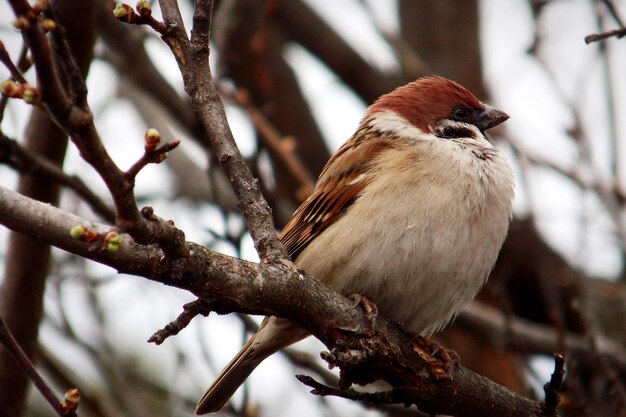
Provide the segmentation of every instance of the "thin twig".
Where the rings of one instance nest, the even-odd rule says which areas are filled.
[[[608,381],[610,381],[613,391],[617,394],[617,398],[621,404],[622,410],[626,410],[626,387],[616,371],[614,364],[609,363],[609,362],[605,356],[601,354],[600,347],[600,336],[592,325],[589,312],[584,307],[587,303],[580,303],[577,308],[581,310],[579,315],[581,320],[588,345],[593,353],[598,365],[603,371]]]
[[[325,385],[306,375],[296,375],[296,378],[303,384],[313,388],[311,392],[312,394],[322,396],[333,396],[375,404],[389,404],[402,403],[403,401],[398,399],[395,394],[400,390],[392,390],[381,392],[372,393],[364,392],[360,392],[353,389],[343,389],[335,388]],[[405,404],[406,407],[411,404]]]
[[[168,324],[162,329],[157,331],[148,339],[148,343],[154,343],[158,345],[162,344],[168,337],[176,335],[188,325],[194,317],[201,315],[206,317],[210,314],[211,310],[210,306],[206,302],[201,299],[196,300],[188,303],[183,306],[183,312],[173,321]]]
[[[20,74],[26,71],[30,65],[30,61],[27,59],[28,47],[23,43],[17,63],[17,67]],[[9,97],[5,96],[0,96],[0,123],[2,122],[5,113],[6,107],[8,103]],[[2,44],[2,50],[4,47]],[[0,44],[2,43],[0,40]]]
[[[218,84],[218,89],[222,95],[241,106],[248,114],[251,120],[264,142],[282,162],[287,169],[299,183],[301,188],[298,194],[304,196],[308,196],[312,191],[315,185],[315,181],[311,174],[297,154],[294,139],[283,136],[265,115],[252,102],[247,91],[243,89],[233,92]]]
[[[154,163],[159,163],[163,161],[166,157],[166,153],[176,148],[180,144],[180,140],[175,140],[167,143],[151,151],[145,151],[141,158],[137,161],[126,171],[125,175],[129,181],[134,182],[137,175],[143,168],[149,164]]]
[[[17,141],[6,136],[0,130],[0,163],[5,163],[13,168],[17,171],[23,174],[43,174],[48,178],[52,178],[60,184],[72,190],[86,202],[94,212],[110,223],[115,223],[115,213],[112,208],[108,205],[85,184],[80,177],[68,175],[57,165],[40,155],[27,152],[21,147]]]
[[[149,26],[162,35],[164,35],[167,29],[167,25],[157,20],[153,17],[151,8],[148,2],[137,2],[137,14],[135,11],[130,5],[123,3],[118,3],[113,13],[117,19],[124,23]]]
[[[64,409],[61,402],[57,399],[51,389],[46,383],[17,343],[6,326],[1,316],[0,319],[0,342],[7,350],[22,370],[29,378],[58,415],[62,417],[71,417],[77,415],[73,412],[67,413]]]
[[[21,31],[25,41],[28,45],[30,49],[33,63],[35,63],[35,71],[37,75],[38,87],[41,91],[45,101],[47,108],[52,109],[55,117],[62,116],[65,120],[72,108],[72,104],[64,89],[56,71],[52,58],[53,54],[46,36],[38,21],[38,16],[26,0],[8,0],[17,18],[25,18],[29,23]],[[60,126],[65,130],[67,130],[65,126]]]
[[[556,408],[559,402],[559,393],[561,389],[565,375],[564,362],[564,355],[557,353],[554,355],[555,363],[554,371],[552,374],[549,382],[544,385],[545,399],[544,403],[547,409],[556,415]]]
[[[63,75],[67,81],[68,92],[75,106],[82,107],[86,106],[87,102],[87,87],[81,72],[70,49],[63,25],[56,17],[54,13],[54,7],[48,7],[47,12],[56,23],[56,28],[51,32],[54,49],[59,58],[58,60],[60,65],[63,69]]]
[[[616,96],[614,92],[613,73],[608,46],[604,43],[599,45],[599,52],[601,56],[601,65],[603,72],[602,80],[606,98],[608,124],[606,124],[608,132],[607,133],[610,148],[609,151],[609,167],[615,189],[622,190],[621,171],[623,160],[623,155],[621,143],[618,137],[618,132],[617,121],[618,117]],[[620,26],[623,26],[614,6],[610,0],[604,0],[605,4]],[[599,27],[603,25],[604,16],[598,15],[597,19]]]
[[[360,2],[369,20],[375,29],[379,34],[391,47],[397,59],[404,74],[413,79],[427,75],[435,74],[433,68],[426,62],[400,33],[389,31],[382,27],[371,5],[367,1],[361,0]]]
[[[590,150],[591,144],[589,137],[585,134],[582,128],[583,124],[581,115],[579,110],[569,98],[560,86],[556,74],[541,56],[537,45],[529,52],[543,68],[545,73],[553,82],[556,87],[555,91],[561,100],[572,113],[574,119],[573,128],[568,131],[569,135],[577,146],[581,161],[589,167],[594,178],[601,178],[602,176],[594,165]],[[616,233],[620,240],[622,251],[626,248],[626,222],[622,215],[623,192],[618,188],[618,184],[614,183],[608,188],[600,187],[594,188],[598,197],[605,207],[615,226]],[[540,30],[537,26],[536,30]]]
[[[23,84],[28,82],[19,69],[17,65],[15,65],[4,45],[4,43],[0,41],[0,62],[5,65],[10,72],[12,77],[17,81]]]
[[[622,28],[608,31],[596,34],[587,35],[584,39],[585,43],[588,44],[595,42],[600,41],[607,39],[611,37],[617,37],[618,39],[626,36],[626,28]]]

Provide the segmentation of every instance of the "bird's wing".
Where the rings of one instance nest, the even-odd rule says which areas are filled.
[[[294,261],[313,239],[343,216],[352,204],[358,199],[371,177],[365,177],[364,172],[372,173],[372,168],[368,166],[377,154],[388,148],[389,144],[383,144],[381,140],[375,141],[370,140],[371,134],[364,128],[355,134],[349,141],[345,143],[329,161],[323,171],[312,194],[296,211],[279,236]]]

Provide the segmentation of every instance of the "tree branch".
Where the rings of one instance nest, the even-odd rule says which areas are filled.
[[[191,35],[191,42],[187,39],[181,16],[176,3],[171,0],[161,0],[160,4],[167,28],[166,32],[162,37],[174,54],[183,78],[185,88],[191,99],[194,112],[209,135],[216,156],[229,179],[237,196],[240,208],[244,217],[258,253],[262,260],[278,260],[289,262],[285,249],[278,240],[271,216],[271,210],[261,193],[258,181],[250,172],[237,147],[226,118],[224,108],[216,89],[209,66],[208,15],[211,2],[207,0],[197,1],[195,10]]]
[[[489,339],[495,345],[503,345],[514,348],[518,351],[530,353],[552,355],[560,349],[560,335],[551,327],[534,323],[518,318],[507,317],[501,312],[491,307],[476,302],[468,305],[461,313],[455,322],[482,337]],[[597,353],[607,359],[611,365],[626,372],[626,349],[620,344],[610,339],[598,337],[597,344]],[[583,335],[571,333],[565,333],[565,347],[568,354],[594,361],[596,354],[589,342]]]
[[[37,14],[25,0],[9,0],[16,17],[26,19],[26,23],[21,29],[24,37],[31,50],[38,80],[38,86],[41,90],[43,105],[51,117],[63,131],[68,134],[84,159],[95,169],[104,181],[113,198],[116,209],[116,224],[122,231],[127,232],[137,241],[146,244],[156,242],[166,249],[166,255],[173,259],[177,259],[186,255],[182,250],[181,245],[174,244],[170,238],[173,233],[180,234],[175,242],[184,242],[184,234],[167,222],[159,222],[154,218],[148,219],[140,214],[134,195],[134,184],[115,163],[105,148],[95,127],[91,110],[84,98],[85,93],[82,76],[73,59],[66,59],[63,64],[68,68],[66,76],[70,78],[66,81],[73,87],[70,95],[65,91],[53,64],[51,47],[37,19]],[[53,37],[58,44],[56,50],[64,56],[72,54],[64,47],[65,40],[61,32]]]
[[[361,309],[353,308],[353,302],[333,291],[316,280],[278,264],[268,267],[220,254],[193,243],[186,244],[191,256],[181,260],[181,274],[179,279],[172,278],[167,263],[159,249],[153,246],[138,245],[124,236],[119,250],[111,252],[70,237],[69,230],[78,225],[86,226],[95,231],[103,233],[107,231],[107,227],[21,196],[0,187],[0,223],[18,232],[36,236],[57,247],[115,268],[120,272],[142,276],[157,282],[187,290],[204,300],[213,312],[226,313],[234,311],[288,317],[324,342],[331,352],[327,356],[331,364],[341,368],[341,386],[348,386],[352,383],[368,383],[381,378],[398,388],[411,389],[410,401],[426,412],[470,416],[547,416],[541,404],[522,397],[460,366],[450,369],[436,356],[429,354],[430,346],[381,317],[377,318],[376,328],[372,329],[370,318]]]
[[[83,199],[95,213],[99,215],[108,222],[115,223],[115,212],[98,196],[84,183],[80,177],[69,175],[62,170],[59,166],[45,157],[33,152],[29,152],[22,148],[18,142],[6,136],[0,130],[0,163],[5,163],[13,168],[18,172],[25,175],[40,175],[45,176],[70,189]]]
[[[59,416],[64,417],[70,417],[75,416],[75,409],[69,410],[64,408],[64,404],[58,401],[52,390],[37,371],[28,357],[23,351],[13,337],[0,316],[0,345],[4,346],[14,359],[21,369],[35,385],[45,399]]]
[[[595,42],[601,41],[607,39],[611,37],[616,37],[619,39],[626,36],[626,28],[618,28],[620,29],[610,30],[605,32],[594,34],[587,35],[584,39],[585,43],[588,44]]]

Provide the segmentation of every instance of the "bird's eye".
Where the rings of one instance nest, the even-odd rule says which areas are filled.
[[[464,107],[463,106],[459,106],[454,109],[453,114],[456,119],[462,120],[468,117],[469,113],[469,111]]]

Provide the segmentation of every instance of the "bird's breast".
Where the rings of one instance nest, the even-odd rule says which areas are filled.
[[[378,305],[380,314],[405,325],[415,332],[430,333],[445,325],[467,301],[473,298],[483,284],[495,261],[508,229],[513,192],[512,175],[508,166],[497,154],[485,159],[474,157],[469,153],[440,158],[418,153],[405,152],[387,156],[383,163],[391,164],[395,169],[383,166],[345,215],[316,238],[298,258],[297,263],[316,277],[343,293],[362,293]]]

